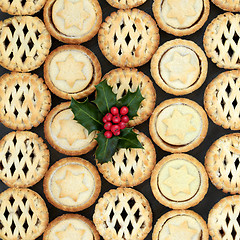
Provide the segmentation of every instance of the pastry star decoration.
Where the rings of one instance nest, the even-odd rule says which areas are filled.
[[[72,119],[63,119],[59,121],[60,127],[60,131],[57,137],[59,138],[66,139],[70,146],[76,141],[80,139],[85,139],[87,138],[85,133],[84,132],[84,127],[83,127],[78,123]]]
[[[80,62],[76,61],[72,55],[73,54],[69,54],[64,62],[56,62],[57,65],[59,69],[59,72],[56,78],[56,80],[65,80],[70,87],[72,88],[77,80],[86,80],[86,78],[82,71],[85,64],[82,62]]]
[[[80,193],[87,191],[88,189],[84,183],[83,184],[84,175],[86,175],[82,173],[78,175],[74,175],[71,171],[67,170],[66,173],[65,177],[63,179],[59,180],[56,181],[57,185],[59,186],[61,190],[60,191],[59,198],[63,198],[68,197],[72,198],[76,203],[78,199]]]
[[[187,240],[192,240],[193,238],[198,232],[196,229],[189,228],[188,223],[189,222],[185,221],[184,222],[177,226],[175,225],[169,224],[169,227],[170,235],[163,240],[178,240],[182,239]]]
[[[182,192],[188,194],[190,194],[190,183],[196,179],[197,178],[189,174],[188,173],[187,168],[185,165],[180,168],[181,169],[177,169],[170,167],[169,168],[169,175],[170,175],[163,183],[171,188],[172,193],[175,197],[178,193]]]
[[[181,0],[167,0],[167,1],[171,8],[167,16],[170,18],[177,18],[178,22],[181,24],[183,24],[188,16],[195,16],[196,14],[196,12],[194,8],[194,4],[196,3],[196,0],[189,0],[185,1]]]
[[[67,228],[64,231],[56,232],[56,236],[57,236],[59,240],[69,240],[70,237],[71,239],[72,240],[81,240],[85,232],[86,231],[82,229],[80,230],[76,230],[72,224],[69,224]]]
[[[196,131],[196,129],[191,123],[192,116],[191,114],[187,114],[183,115],[182,113],[175,109],[173,112],[172,116],[163,120],[163,123],[167,125],[167,129],[165,135],[168,136],[177,136],[180,140],[184,140],[187,133]]]
[[[65,24],[65,28],[67,29],[74,26],[81,30],[83,27],[83,23],[86,19],[90,17],[90,14],[84,10],[83,1],[84,0],[80,0],[74,3],[68,0],[64,0],[64,6],[63,10],[60,11],[56,14],[60,17],[64,19]]]
[[[171,62],[165,64],[165,67],[170,71],[170,75],[169,79],[170,81],[174,81],[178,80],[182,82],[184,84],[188,83],[187,82],[188,77],[190,72],[196,71],[196,68],[190,63],[191,57],[191,55],[190,54],[183,56],[178,53],[179,52],[174,52],[173,59]]]

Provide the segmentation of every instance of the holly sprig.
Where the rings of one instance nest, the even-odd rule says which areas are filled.
[[[106,138],[104,134],[105,132],[103,118],[107,113],[110,113],[112,107],[116,107],[120,109],[121,107],[126,106],[128,109],[128,113],[127,115],[130,120],[137,116],[137,112],[141,103],[144,99],[139,88],[139,86],[135,92],[128,91],[126,95],[121,98],[122,99],[117,100],[117,95],[113,93],[112,88],[108,85],[106,80],[100,82],[96,87],[97,94],[95,100],[91,102],[87,99],[83,102],[79,102],[72,98],[70,108],[74,115],[74,120],[75,120],[87,129],[89,134],[93,131],[98,131],[96,139],[98,146],[95,153],[95,158],[102,164],[111,161],[112,157],[117,150],[121,148],[143,148],[141,143],[137,140],[137,134],[133,130],[133,128],[127,128],[121,129],[120,135],[111,137],[112,138]]]

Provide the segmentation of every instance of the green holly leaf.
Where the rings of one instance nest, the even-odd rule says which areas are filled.
[[[99,133],[96,139],[98,143],[98,146],[95,153],[95,156],[99,163],[103,164],[104,163],[111,161],[112,157],[114,154],[116,152],[119,139],[120,138],[116,137],[115,136],[109,139],[105,137],[103,131]]]
[[[117,102],[116,96],[117,95],[112,92],[112,87],[111,87],[108,85],[106,80],[105,80],[101,82],[96,86],[97,94],[96,99],[93,101],[97,106],[100,111],[104,114],[110,112],[111,107],[115,106]]]
[[[103,118],[102,114],[100,113],[98,109],[94,104],[90,103],[88,99],[87,99],[83,102],[79,102],[72,98],[71,101],[70,109],[71,109],[74,115],[74,120],[76,120],[83,126],[88,130],[89,134],[93,131],[96,130],[101,131],[103,128],[102,118]]]
[[[121,129],[121,133],[118,137],[119,139],[117,147],[120,148],[124,148],[128,149],[129,148],[143,148],[142,144],[139,141],[137,137],[137,134],[134,132],[132,128],[126,128],[122,130]]]
[[[127,94],[118,101],[120,106],[127,106],[129,109],[128,115],[129,119],[133,119],[134,116],[137,116],[137,112],[139,108],[140,104],[144,99],[144,98],[141,93],[139,86],[136,91],[132,93],[133,92],[128,91]]]

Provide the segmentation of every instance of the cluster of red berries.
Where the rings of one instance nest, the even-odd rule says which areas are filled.
[[[120,130],[126,128],[126,124],[129,122],[129,118],[127,115],[129,110],[128,107],[124,106],[119,110],[117,107],[112,107],[111,109],[111,113],[107,113],[103,118],[105,132],[104,135],[106,138],[110,138],[114,135],[116,136],[120,135]]]

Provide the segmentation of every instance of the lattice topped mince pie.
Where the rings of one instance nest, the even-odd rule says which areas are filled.
[[[231,71],[225,72],[219,75],[214,79],[210,82],[205,91],[204,96],[204,103],[205,109],[211,119],[214,123],[227,129],[229,128],[232,130],[240,130],[240,105],[239,101],[240,91],[240,71],[238,70]]]
[[[34,133],[26,131],[18,131],[16,132],[11,132],[3,137],[0,142],[0,179],[6,184],[10,187],[27,187],[31,186],[35,184],[41,180],[45,174],[48,168],[49,164],[49,152],[46,145],[41,138]]]
[[[104,56],[114,65],[121,67],[135,67],[140,66],[144,64],[149,61],[157,49],[159,42],[160,37],[158,28],[156,23],[151,16],[144,12],[138,9],[134,9],[132,10],[119,10],[113,13],[105,19],[100,28],[98,35],[98,40],[99,46]]]
[[[147,1],[145,0],[107,0],[108,3],[112,6],[116,8],[123,9],[127,9],[137,7],[141,5]]]
[[[51,95],[43,81],[43,79],[38,77],[36,74],[33,75],[29,73],[19,73],[13,72],[10,74],[4,74],[0,79],[0,121],[7,127],[16,130],[20,130],[31,129],[32,127],[36,127],[42,122],[49,111],[51,106]]]
[[[126,239],[143,240],[147,235],[150,231],[152,227],[152,212],[149,204],[146,198],[139,192],[135,190],[128,188],[120,188],[116,189],[113,189],[105,193],[102,198],[101,197],[96,205],[95,210],[93,217],[93,221],[97,229],[100,234],[105,240],[109,240],[113,239],[116,240]]]
[[[6,240],[18,240],[22,239],[29,240],[33,240],[40,236],[45,230],[48,224],[49,218],[48,210],[44,201],[39,194],[29,189],[9,188],[0,194],[0,238]]]
[[[235,195],[233,196],[229,196],[222,199],[219,202],[214,205],[209,214],[208,219],[208,226],[209,232],[212,238],[212,240],[220,240],[231,239],[235,240],[240,238],[240,211],[239,213],[240,205],[240,197],[239,195]]]
[[[156,161],[156,154],[154,146],[151,141],[147,136],[142,133],[138,133],[138,139],[141,143],[144,149],[136,149],[132,148],[126,149],[119,149],[113,156],[111,162],[106,163],[97,165],[99,170],[103,175],[105,179],[114,185],[124,187],[130,187],[138,185],[143,182],[150,177],[153,168],[154,168]]]
[[[240,44],[240,40],[239,42],[240,36],[239,29],[238,29],[240,22],[240,14],[233,14],[228,12],[220,15],[211,22],[208,26],[205,32],[203,42],[206,54],[213,62],[217,64],[218,67],[228,69],[240,69],[240,54],[239,50]]]
[[[139,88],[144,99],[141,103],[139,108],[137,112],[137,116],[130,120],[128,124],[129,128],[142,123],[147,120],[152,113],[155,106],[156,96],[156,92],[151,80],[148,76],[141,72],[136,69],[131,68],[126,68],[122,69],[120,68],[112,70],[103,76],[105,77],[101,78],[104,80],[106,79],[108,84],[112,87],[112,91],[117,95],[118,100],[126,95],[127,91],[134,92]]]
[[[37,12],[41,10],[41,9],[44,5],[46,1],[47,0],[23,0],[1,0],[0,3],[0,8],[2,12],[7,12],[8,14],[15,15],[32,15]]]
[[[0,63],[3,67],[8,69],[12,71],[25,72],[31,71],[37,68],[44,62],[46,57],[49,53],[49,50],[51,46],[51,37],[42,21],[38,17],[24,16],[19,16],[17,17],[13,17],[0,22]]]
[[[152,8],[154,16],[160,28],[165,31],[176,36],[182,36],[191,34],[199,30],[203,26],[207,19],[209,14],[210,8],[209,0],[154,0]]]

